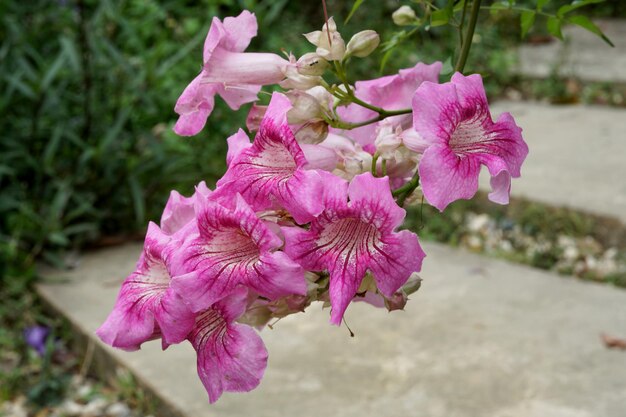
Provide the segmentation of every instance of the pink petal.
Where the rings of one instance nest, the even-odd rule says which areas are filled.
[[[233,392],[247,392],[257,387],[260,382],[267,364],[267,351],[261,339],[255,331],[249,326],[233,323],[232,311],[231,305],[240,305],[245,297],[246,291],[239,291],[202,313],[197,318],[195,328],[189,336],[190,341],[198,355],[197,362],[198,374],[207,391],[211,404],[218,400],[224,391]]]
[[[257,35],[258,27],[256,17],[255,15],[247,10],[243,10],[237,17],[226,17],[224,20],[223,25],[226,35],[223,41],[223,46],[230,51],[239,52],[244,51],[249,46],[251,39]]]
[[[250,139],[244,131],[240,128],[237,133],[234,134],[227,138],[228,148],[227,156],[226,157],[227,165],[230,165],[231,161],[239,155],[244,149],[248,149],[251,145]]]
[[[309,169],[319,169],[327,171],[332,171],[337,165],[339,159],[336,152],[332,149],[322,145],[308,144],[299,144],[304,154],[307,161],[306,168]]]
[[[201,131],[205,124],[208,117],[212,111],[214,106],[214,96],[217,91],[215,85],[202,83],[203,74],[201,72],[185,89],[175,105],[175,112],[180,116],[174,127],[174,131],[179,135],[184,136],[192,136]]]
[[[261,255],[258,267],[258,279],[249,283],[250,287],[258,293],[263,295],[271,299],[276,299],[290,295],[305,295],[307,288],[303,268],[292,260],[286,253],[278,251]]]
[[[136,269],[123,283],[114,308],[105,322],[95,333],[106,343],[112,346],[127,350],[137,350],[143,342],[153,339],[157,335],[162,333],[164,340],[167,344],[177,343],[183,340],[193,325],[193,316],[191,312],[170,288],[171,276],[163,256],[163,252],[170,239],[154,223],[150,223],[147,234],[143,252]]]
[[[166,234],[171,235],[175,233],[186,225],[186,224],[195,219],[195,215],[193,199],[184,197],[176,191],[174,190],[170,192],[170,196],[163,211],[160,223],[162,229]]]
[[[420,245],[416,234],[406,230],[385,237],[380,244],[375,244],[375,251],[370,262],[370,268],[374,276],[378,288],[386,297],[390,298],[405,284],[412,273],[420,271],[423,259],[426,256]]]
[[[357,176],[351,181],[348,190],[351,206],[364,206],[363,212],[366,213],[367,220],[380,229],[390,233],[403,222],[406,211],[397,205],[391,193],[388,177],[378,178],[373,177],[371,173],[368,172]]]
[[[204,81],[211,83],[246,84],[255,85],[264,85],[280,83],[285,77],[285,72],[290,62],[276,54],[270,53],[255,53],[233,52],[228,51],[222,48],[216,48],[212,54],[211,60],[205,63],[204,68]]]
[[[478,178],[480,167],[480,161],[476,158],[471,156],[459,157],[444,145],[433,145],[425,151],[419,165],[420,182],[425,197],[430,204],[442,211],[452,202],[458,199],[469,199],[473,197],[478,189]]]
[[[258,93],[261,89],[261,85],[235,84],[216,83],[215,85],[216,91],[232,110],[238,110],[243,104],[254,102],[258,99]]]

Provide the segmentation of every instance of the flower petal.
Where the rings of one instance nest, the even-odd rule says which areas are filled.
[[[267,351],[261,339],[255,331],[249,326],[233,323],[232,311],[231,305],[240,305],[242,300],[246,295],[246,291],[238,291],[198,316],[195,327],[189,336],[189,340],[197,353],[197,362],[198,374],[207,391],[211,404],[218,400],[224,391],[235,392],[247,392],[257,387],[262,377],[267,364]]]
[[[208,117],[212,111],[214,106],[214,97],[217,92],[217,87],[213,84],[208,84],[202,83],[203,74],[201,72],[185,89],[177,101],[174,110],[180,116],[174,127],[175,133],[182,136],[192,136],[201,131],[205,124]]]
[[[442,211],[452,202],[458,199],[471,199],[478,190],[478,179],[480,167],[480,160],[472,156],[459,157],[448,147],[444,145],[431,145],[424,153],[419,166],[420,181],[425,198],[432,205]]]
[[[375,251],[370,262],[370,269],[374,276],[378,288],[386,297],[391,298],[400,287],[405,284],[413,272],[419,272],[424,258],[426,256],[420,245],[416,234],[406,230],[404,230],[383,238],[380,244],[375,244]]]

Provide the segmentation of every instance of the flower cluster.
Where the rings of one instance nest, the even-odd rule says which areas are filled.
[[[409,294],[419,287],[418,273],[425,255],[414,232],[399,229],[405,217],[404,204],[415,198],[418,187],[428,203],[442,210],[455,199],[470,198],[477,192],[480,166],[485,164],[491,176],[493,202],[507,203],[512,176],[517,178],[528,150],[511,115],[505,114],[492,121],[480,76],[455,74],[449,82],[439,84],[441,63],[419,64],[390,76],[349,84],[345,71],[347,62],[354,57],[366,57],[379,45],[378,35],[372,31],[359,32],[346,44],[331,18],[321,30],[304,35],[317,49],[299,58],[265,53],[243,52],[258,29],[254,15],[244,10],[237,18],[214,19],[205,42],[202,71],[182,93],[174,109],[180,115],[174,129],[179,135],[194,135],[202,129],[213,108],[215,94],[220,95],[233,110],[253,101],[247,121],[248,130],[255,133],[253,142],[243,129],[228,137],[227,171],[212,191],[202,181],[191,198],[172,192],[159,224],[149,224],[143,251],[134,272],[123,282],[115,307],[97,333],[104,342],[120,349],[137,350],[144,341],[161,338],[163,347],[188,340],[197,352],[198,373],[212,403],[225,391],[248,391],[258,386],[267,364],[267,352],[255,328],[260,330],[273,319],[300,312],[317,300],[330,307],[330,322],[339,326],[351,301],[362,301],[391,310],[403,308]],[[284,92],[274,92],[268,105],[256,104],[261,86],[279,84]],[[330,85],[323,76],[331,67],[341,82]]]

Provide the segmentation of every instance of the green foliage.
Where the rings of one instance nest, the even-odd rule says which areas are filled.
[[[95,240],[101,235],[122,234],[145,228],[146,218],[155,218],[170,188],[181,186],[188,191],[194,181],[213,178],[223,169],[224,139],[232,130],[237,119],[231,116],[196,138],[184,139],[169,133],[175,118],[172,108],[180,92],[198,70],[202,43],[212,16],[219,11],[220,2],[206,0],[196,8],[185,8],[182,1],[76,1],[3,2],[0,55],[0,111],[3,115],[0,144],[0,242],[3,257],[15,256],[14,247],[33,255],[43,253],[53,261],[55,251]],[[217,118],[225,114],[223,106],[217,106]]]

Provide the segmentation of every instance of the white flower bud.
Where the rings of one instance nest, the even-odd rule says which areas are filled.
[[[322,111],[320,104],[316,98],[300,90],[291,90],[287,95],[293,107],[287,113],[288,122],[291,124],[300,124],[311,121],[321,119]]]
[[[321,142],[325,139],[328,134],[328,126],[326,122],[321,120],[317,121],[306,123],[295,133],[296,140],[302,144],[317,144]]]
[[[392,15],[392,19],[395,24],[399,26],[404,26],[409,25],[415,22],[417,18],[415,11],[409,6],[403,5],[395,11]]]
[[[345,43],[339,32],[332,16],[323,26],[321,31],[312,32],[304,35],[308,41],[317,47],[316,53],[321,57],[327,60],[342,60],[345,54]]]
[[[354,35],[347,44],[346,55],[354,56],[362,58],[367,56],[373,52],[378,46],[380,42],[380,37],[374,30],[364,30]]]
[[[302,75],[313,76],[319,76],[323,74],[329,65],[328,61],[321,57],[315,53],[308,53],[299,58],[296,64],[298,73]]]

